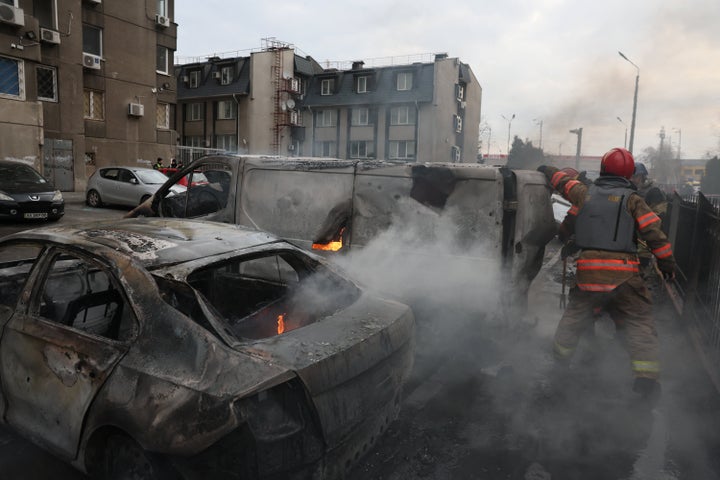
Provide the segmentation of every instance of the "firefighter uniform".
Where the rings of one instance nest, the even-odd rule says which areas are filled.
[[[632,369],[636,379],[643,378],[657,380],[659,375],[658,340],[652,314],[650,294],[640,275],[636,241],[636,234],[642,239],[656,257],[661,271],[669,273],[674,272],[675,264],[670,244],[660,228],[660,219],[635,191],[631,181],[619,176],[602,176],[589,186],[552,167],[540,167],[553,187],[573,205],[572,212],[576,241],[581,250],[576,262],[576,286],[570,291],[569,302],[555,333],[553,353],[560,362],[569,362],[576,348],[581,335],[594,321],[593,311],[602,307],[619,324],[625,327]]]

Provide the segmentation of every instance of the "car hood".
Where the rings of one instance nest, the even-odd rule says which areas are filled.
[[[0,191],[13,195],[18,194],[25,194],[29,193],[36,194],[41,194],[45,193],[53,195],[56,190],[52,184],[48,183],[43,184],[35,183],[19,183],[15,184],[0,184]]]

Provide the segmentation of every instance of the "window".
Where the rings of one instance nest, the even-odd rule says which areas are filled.
[[[99,264],[68,253],[63,253],[55,256],[44,283],[33,301],[33,312],[46,320],[89,334],[122,341],[131,339],[135,334],[136,329],[134,316],[112,275]]]
[[[370,141],[349,141],[350,153],[350,158],[374,158],[374,142]]]
[[[102,29],[95,26],[84,24],[83,27],[83,52],[99,56],[102,57]]]
[[[0,317],[6,318],[14,311],[23,288],[36,259],[40,255],[41,249],[39,246],[35,246],[15,244],[11,244],[5,246],[0,249],[0,312],[5,312],[9,315],[0,314]]]
[[[37,95],[39,100],[54,102],[58,102],[57,91],[57,84],[56,69],[52,67],[37,66],[36,69]]]
[[[356,77],[356,92],[359,93],[366,93],[367,91],[368,81],[368,77],[366,76],[358,76],[360,77]]]
[[[229,85],[232,81],[233,80],[234,70],[233,66],[223,66],[221,69],[221,84],[224,85]]]
[[[193,103],[187,105],[187,121],[197,121],[203,119],[203,103]]]
[[[454,87],[456,87],[456,99],[459,101],[463,101],[465,98],[464,94],[465,90],[464,85],[462,84],[458,84]]]
[[[365,126],[369,124],[369,108],[357,107],[352,109],[351,120],[351,124],[354,126]]]
[[[104,120],[104,93],[97,91],[86,89],[84,91],[84,118],[94,120]]]
[[[157,0],[157,14],[161,16],[168,17],[167,0]]]
[[[454,162],[460,162],[461,160],[461,151],[460,147],[454,145],[451,149],[451,161]]]
[[[412,89],[413,83],[413,76],[411,72],[400,72],[397,76],[397,82],[396,87],[398,91],[408,90]]]
[[[56,14],[57,10],[57,0],[53,0],[49,1],[45,0],[33,0],[33,15],[38,21],[40,27],[56,30],[57,26]],[[11,1],[7,4],[13,5],[13,1]]]
[[[189,72],[189,88],[198,88],[200,84],[200,70],[193,70]]]
[[[185,135],[183,144],[188,147],[203,148],[204,146],[204,140],[202,136],[186,136]]]
[[[396,107],[392,107],[390,112],[391,116],[390,121],[391,125],[414,125],[416,122],[416,110],[410,106],[400,106]]]
[[[389,159],[415,159],[415,141],[389,141]]]
[[[215,148],[233,152],[237,151],[237,139],[236,135],[232,134],[226,134],[222,135],[215,135]]]
[[[24,62],[4,57],[0,57],[0,97],[22,100],[25,100],[24,77]]]
[[[169,74],[169,62],[170,52],[168,48],[163,46],[158,45],[157,50],[156,69],[157,73],[165,74]]]
[[[316,127],[332,127],[336,126],[336,110],[320,110],[316,112]]]
[[[232,100],[223,100],[217,102],[217,119],[234,119],[236,115],[236,103]]]
[[[170,124],[169,118],[170,116],[170,105],[166,103],[162,103],[158,102],[156,109],[156,124],[157,128],[168,129]]]
[[[332,141],[323,141],[321,142],[315,142],[315,155],[321,157],[336,157],[336,143]]]
[[[462,131],[462,119],[461,117],[457,115],[453,115],[453,126],[456,133],[461,133]]]
[[[334,79],[324,79],[322,80],[321,81],[321,95],[325,96],[326,95],[331,95],[333,94],[334,84]]]

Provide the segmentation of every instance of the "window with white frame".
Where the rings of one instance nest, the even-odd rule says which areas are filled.
[[[461,150],[459,146],[452,146],[451,151],[451,161],[454,162],[460,162],[461,160]]]
[[[463,84],[456,84],[456,99],[459,101],[463,101],[465,98],[465,88]]]
[[[333,94],[334,84],[334,79],[322,79],[321,82],[321,95],[325,96],[327,95],[331,95]]]
[[[398,72],[397,77],[396,89],[399,91],[411,90],[413,85],[413,76],[412,72]]]
[[[336,110],[320,110],[316,112],[316,127],[332,127],[336,126]]]
[[[366,93],[368,90],[368,76],[359,76],[355,78],[356,84],[356,92],[359,93]]]
[[[192,103],[187,105],[187,121],[198,121],[203,119],[203,103]]]
[[[374,142],[370,141],[349,141],[350,154],[350,158],[374,158]]]
[[[102,57],[102,29],[93,25],[83,24],[83,52],[99,56]]]
[[[315,143],[315,150],[314,155],[321,157],[336,157],[337,155],[336,143],[333,141],[320,141]]]
[[[357,108],[352,108],[351,113],[351,125],[356,126],[365,126],[369,124],[369,109],[365,107],[355,107]]]
[[[404,105],[392,107],[390,113],[390,121],[391,125],[414,125],[416,122],[417,111],[412,106]]]
[[[168,10],[167,0],[157,0],[157,14],[161,16],[169,17]]]
[[[183,144],[186,146],[198,148],[204,148],[204,141],[203,136],[185,136],[184,139]]]
[[[156,70],[157,73],[165,74],[169,74],[169,49],[166,47],[158,45],[157,47]]]
[[[236,135],[232,134],[225,134],[221,135],[215,135],[215,148],[233,152],[237,151],[237,139]]]
[[[53,102],[58,102],[57,77],[57,71],[54,67],[40,66],[36,66],[36,84],[38,100]]]
[[[0,97],[18,100],[25,100],[24,62],[4,57],[0,57]]]
[[[234,119],[236,115],[236,103],[232,100],[222,100],[217,102],[217,119],[221,120],[228,119]]]
[[[164,129],[168,129],[170,124],[170,104],[158,102],[156,108],[156,124],[157,128]]]
[[[200,84],[200,77],[201,71],[199,70],[190,70],[188,76],[189,74],[189,88],[198,88]]]
[[[104,93],[96,90],[84,89],[84,118],[92,120],[104,120]]]
[[[462,117],[461,117],[457,115],[453,115],[453,127],[456,133],[461,133],[462,131],[462,125],[463,125],[462,121]]]
[[[229,85],[232,81],[234,74],[234,69],[232,65],[226,65],[221,68],[221,84],[224,85]]]
[[[34,0],[33,5],[33,15],[38,21],[39,26],[48,29],[57,30],[57,0]],[[13,6],[13,1],[8,2],[0,2],[1,3],[6,3]]]
[[[389,141],[389,148],[388,157],[391,159],[415,159],[415,141]]]

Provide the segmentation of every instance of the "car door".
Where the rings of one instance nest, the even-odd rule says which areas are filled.
[[[85,415],[91,403],[109,375],[128,349],[130,340],[136,335],[136,319],[114,273],[100,261],[59,249],[48,254],[42,265],[33,272],[28,283],[28,302],[26,308],[18,310],[6,324],[0,344],[0,372],[6,404],[6,421],[16,429],[36,440],[63,457],[70,459],[76,455]]]
[[[134,173],[127,169],[120,169],[118,180],[118,197],[117,202],[124,205],[130,205],[134,206],[138,204],[142,195],[142,189],[137,178]]]
[[[106,169],[101,172],[101,178],[98,182],[101,197],[104,203],[118,203],[119,187],[119,177],[120,169],[116,168],[109,168],[111,169]]]

